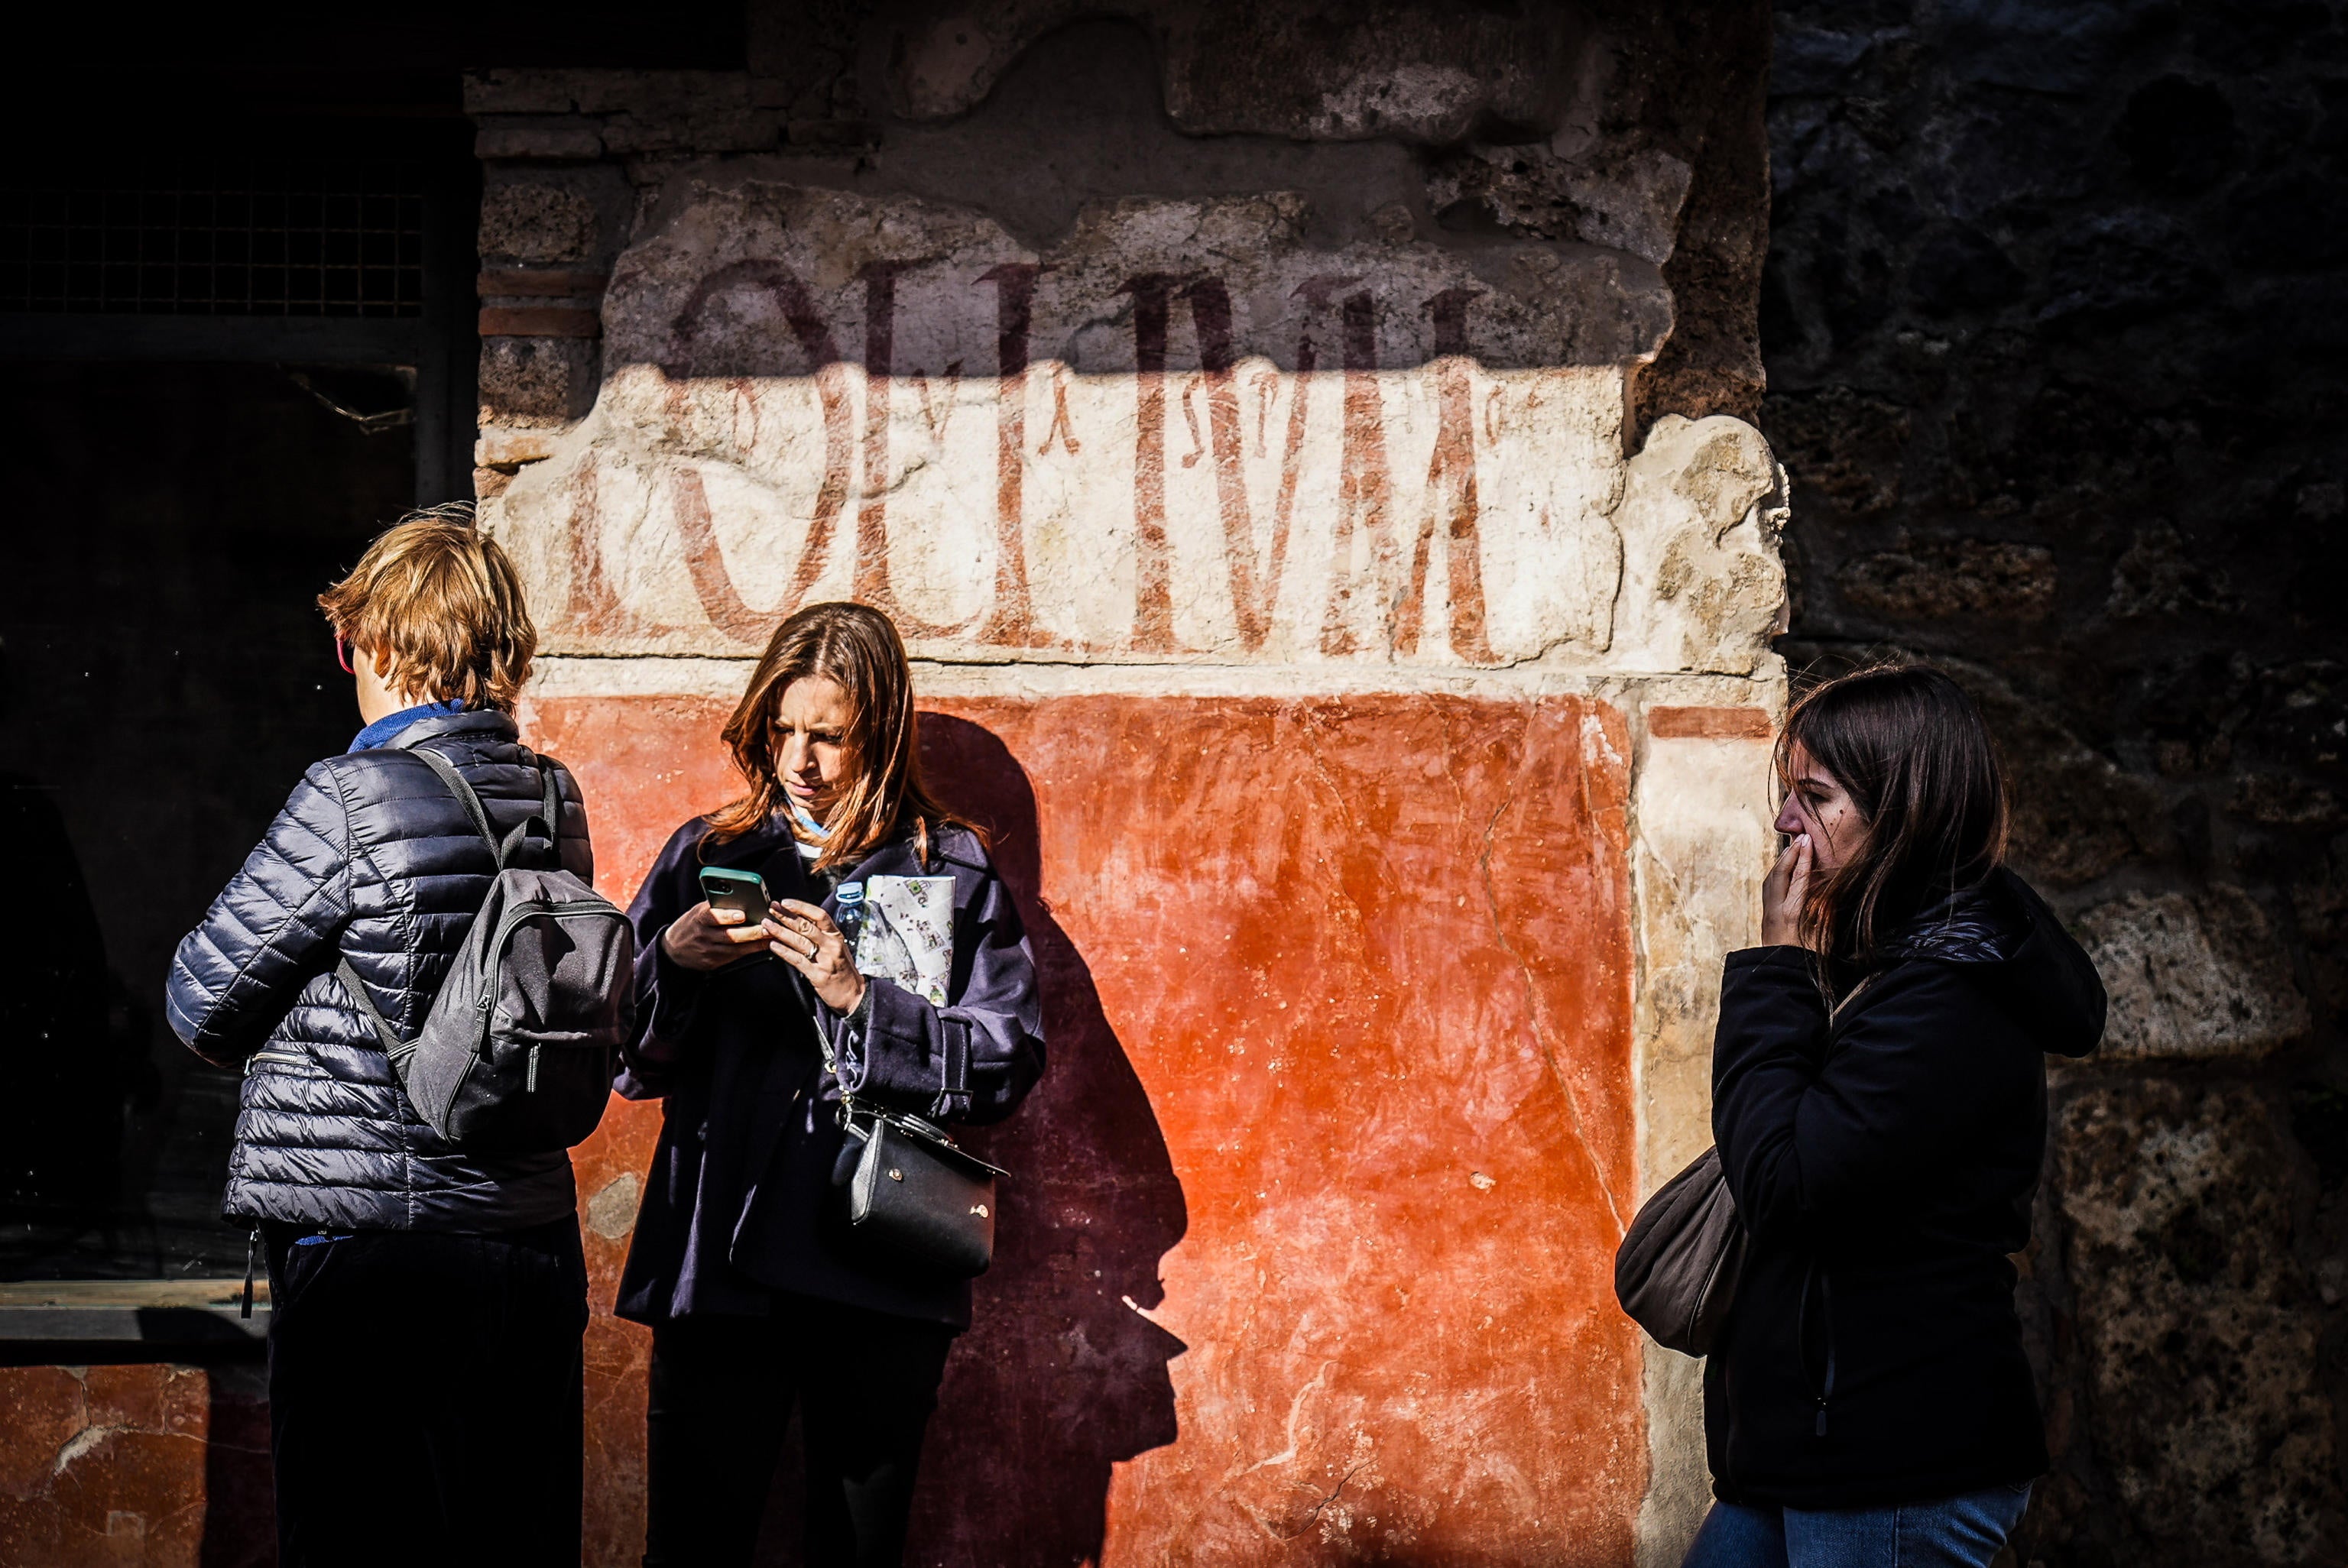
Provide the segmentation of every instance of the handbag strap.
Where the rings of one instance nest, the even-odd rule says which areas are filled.
[[[853,1118],[865,1117],[876,1125],[886,1123],[900,1132],[953,1152],[956,1156],[983,1166],[998,1176],[1005,1173],[961,1148],[945,1129],[923,1118],[859,1102],[857,1097],[841,1084],[841,1122],[858,1135],[870,1139],[870,1130],[853,1128]],[[808,1016],[826,1070],[832,1074],[835,1082],[840,1082],[838,1054],[820,1020],[811,1011]]]
[[[942,1054],[941,1100],[952,1102],[956,1109],[966,1110],[972,1097],[969,1083],[970,1050],[967,1030],[948,1029]]]

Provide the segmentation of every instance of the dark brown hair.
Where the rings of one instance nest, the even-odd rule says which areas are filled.
[[[1792,788],[1796,746],[1847,791],[1865,824],[1867,838],[1844,866],[1810,882],[1799,924],[1804,945],[1830,958],[1870,964],[1879,943],[1907,919],[1950,893],[1980,886],[2004,860],[2009,805],[2003,770],[1977,705],[1948,675],[1926,666],[1898,664],[1862,669],[1818,686],[1795,704],[1777,743],[1774,760],[1781,789]]]
[[[784,692],[794,680],[819,676],[835,682],[846,695],[850,718],[842,742],[850,760],[850,776],[829,815],[829,835],[815,865],[820,870],[855,863],[911,823],[919,839],[919,856],[926,866],[932,828],[958,821],[929,794],[920,774],[911,671],[901,640],[890,618],[876,609],[848,601],[805,606],[783,621],[772,637],[722,735],[749,790],[710,817],[711,836],[722,843],[764,824],[785,802],[776,759],[774,725]]]
[[[366,654],[388,659],[404,692],[419,699],[460,701],[469,707],[510,711],[531,667],[538,642],[517,572],[501,546],[476,529],[470,503],[453,503],[410,513],[374,540],[351,573],[317,600],[338,638]]]

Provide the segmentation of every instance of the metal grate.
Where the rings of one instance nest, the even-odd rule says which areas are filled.
[[[414,318],[423,310],[424,178],[421,164],[396,160],[284,162],[238,159],[0,180],[0,312]]]

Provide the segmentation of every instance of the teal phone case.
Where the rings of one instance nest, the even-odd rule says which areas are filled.
[[[761,877],[757,873],[722,867],[702,867],[697,876],[705,897],[714,908],[723,907],[741,910],[747,921],[754,923],[764,919],[769,901]]]

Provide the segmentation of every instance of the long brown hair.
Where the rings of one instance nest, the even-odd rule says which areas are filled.
[[[1798,746],[1848,792],[1866,827],[1866,838],[1849,862],[1809,885],[1799,923],[1803,944],[1824,956],[1869,965],[1881,940],[1937,899],[1982,885],[2003,861],[2008,830],[2008,801],[2003,770],[1981,713],[1970,696],[1945,673],[1921,665],[1893,664],[1860,670],[1819,685],[1796,703],[1776,744],[1775,764],[1781,788],[1792,787],[1794,747]]]
[[[960,821],[943,810],[928,792],[920,774],[911,671],[901,639],[889,616],[869,606],[849,602],[825,602],[804,607],[781,622],[756,666],[746,692],[721,734],[748,787],[747,794],[710,815],[711,837],[723,843],[766,823],[785,803],[776,757],[774,725],[783,694],[792,682],[811,676],[830,679],[845,692],[850,715],[843,743],[850,762],[850,778],[829,814],[829,835],[814,866],[822,870],[852,864],[891,837],[910,820],[919,840],[919,856],[926,867],[932,828]]]

